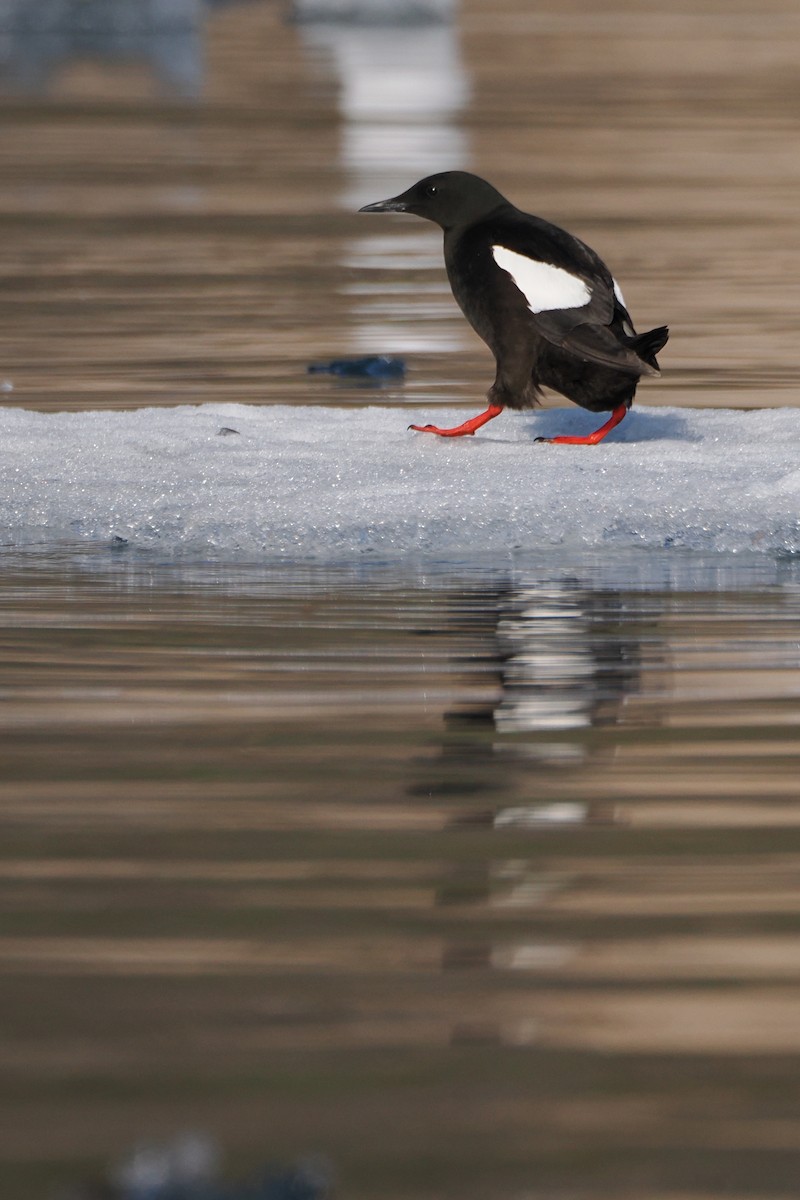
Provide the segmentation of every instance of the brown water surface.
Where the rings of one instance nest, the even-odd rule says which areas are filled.
[[[6,39],[6,94],[0,109],[0,227],[4,233],[2,321],[3,369],[14,402],[45,409],[213,401],[362,403],[364,391],[305,377],[308,362],[353,353],[401,353],[409,360],[409,380],[379,393],[388,402],[476,401],[492,378],[489,355],[459,316],[443,277],[439,233],[419,220],[357,216],[358,205],[391,194],[428,171],[455,166],[483,173],[520,205],[570,227],[610,261],[641,327],[668,321],[673,331],[661,382],[641,388],[644,403],[741,406],[795,404],[800,255],[797,229],[800,15],[790,0],[768,0],[766,7],[708,0],[671,12],[659,2],[530,5],[521,0],[465,0],[454,25],[386,26],[287,22],[283,6],[251,1],[207,9],[197,0],[197,22],[169,71],[157,34],[132,61],[87,55],[63,62],[32,33]]]
[[[66,568],[45,555],[8,562],[0,604],[3,746],[0,987],[0,1160],[17,1197],[43,1195],[46,1180],[98,1175],[137,1140],[201,1127],[227,1147],[232,1169],[317,1150],[334,1160],[345,1195],[789,1197],[797,1172],[799,838],[800,580],[795,565],[662,556],[663,581],[635,579],[636,557],[461,569],[173,568],[81,556]]]
[[[0,582],[0,1192],[17,1200],[52,1196],[55,1186],[100,1177],[137,1142],[202,1128],[225,1148],[229,1176],[314,1151],[333,1161],[340,1196],[490,1200],[785,1200],[798,1194],[800,577],[796,561],[661,554],[334,568],[187,563],[70,548],[2,556]],[[678,11],[656,3],[463,3],[453,25],[387,27],[289,22],[279,4],[184,5],[197,19],[119,48],[25,25],[30,3],[1,3],[0,204],[4,402],[48,410],[227,401],[321,404],[476,402],[490,378],[489,356],[463,323],[444,283],[438,234],[419,222],[361,217],[354,210],[437,168],[463,166],[489,177],[521,205],[570,227],[610,260],[640,325],[672,324],[663,380],[642,387],[642,403],[737,406],[795,404],[800,245],[797,233],[800,13],[786,0],[759,6],[704,0]],[[404,355],[409,377],[376,390],[305,374],[308,362],[365,353]]]

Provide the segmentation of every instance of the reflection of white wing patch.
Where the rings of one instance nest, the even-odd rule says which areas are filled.
[[[496,244],[491,251],[498,266],[509,274],[517,287],[523,294],[532,313],[554,310],[576,308],[586,305],[591,300],[591,290],[583,280],[567,271],[553,265],[535,260]]]

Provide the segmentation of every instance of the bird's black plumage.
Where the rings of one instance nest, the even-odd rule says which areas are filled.
[[[427,425],[423,430],[452,436],[471,432],[506,407],[523,410],[536,403],[541,387],[547,386],[592,412],[613,411],[611,420],[588,439],[553,439],[598,441],[623,417],[631,405],[640,377],[659,373],[656,355],[669,338],[666,326],[637,336],[619,288],[602,259],[582,241],[549,222],[518,210],[485,180],[464,172],[444,172],[422,180],[398,196],[363,208],[362,212],[407,212],[432,220],[443,228],[445,265],[454,296],[470,324],[489,346],[496,359],[496,378],[488,394],[488,412],[450,431]]]

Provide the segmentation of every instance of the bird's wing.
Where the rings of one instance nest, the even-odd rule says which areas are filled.
[[[586,323],[608,324],[613,316],[615,305],[612,277],[570,264],[559,263],[534,252],[495,243],[490,249],[496,265],[508,276],[534,316],[553,318],[563,327]]]
[[[535,328],[547,341],[585,361],[612,367],[623,372],[639,375],[658,375],[657,371],[644,361],[633,348],[627,345],[607,326],[584,323],[571,326],[566,322],[559,320],[559,314],[539,314],[534,319]]]
[[[600,258],[585,244],[541,222],[514,233],[514,249],[495,238],[491,248],[492,258],[524,301],[536,330],[546,341],[584,360],[642,375],[642,360],[609,327],[613,321],[630,337],[635,333],[620,290]]]

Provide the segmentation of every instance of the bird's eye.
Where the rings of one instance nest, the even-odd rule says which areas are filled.
[[[434,184],[430,184],[425,187],[424,193],[426,197],[431,198],[436,196],[438,192],[438,188]]]

